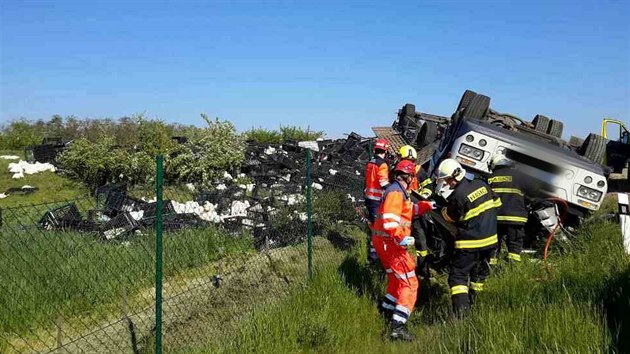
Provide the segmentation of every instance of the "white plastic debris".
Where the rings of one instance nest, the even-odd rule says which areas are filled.
[[[227,172],[228,171],[224,171],[224,175],[223,176],[225,180],[233,180],[233,179],[232,175]]]
[[[302,141],[297,143],[299,147],[307,148],[314,151],[318,152],[319,150],[319,146],[317,142],[318,141]]]
[[[17,179],[24,178],[24,174],[22,172],[18,172],[13,174],[12,179]]]
[[[276,153],[277,151],[274,147],[270,146],[268,146],[264,151],[264,153],[268,155],[272,155]]]
[[[138,210],[140,211],[133,211],[129,212],[132,218],[136,220],[140,220],[142,219],[144,215],[144,211],[142,210]]]
[[[220,190],[219,191],[227,189],[226,185],[224,184],[220,184],[216,186],[216,190]]]
[[[22,178],[24,173],[30,175],[35,174],[46,171],[56,172],[56,168],[52,164],[48,163],[41,163],[39,162],[31,163],[21,160],[17,163],[11,163],[8,165],[9,171],[14,174],[13,178]],[[22,174],[22,177],[16,177],[16,175]]]
[[[318,178],[319,183],[320,182],[324,182],[325,181],[321,178]]]
[[[361,174],[358,170],[355,170],[355,174],[358,176],[362,175]]]
[[[194,185],[195,184],[189,183],[187,183],[186,186],[188,189],[189,190],[192,192],[194,192],[196,189]]]
[[[339,172],[338,171],[333,169],[329,169],[329,171],[330,175],[334,176],[335,175]]]
[[[239,188],[243,189],[247,192],[252,192],[255,186],[254,184],[241,184],[240,183]]]
[[[20,158],[19,156],[11,155],[1,155],[0,158],[6,160],[16,160]]]
[[[319,190],[322,190],[323,188],[323,186],[321,184],[317,183],[312,183],[312,188]]]
[[[281,176],[282,179],[287,181],[288,182],[289,182],[291,178],[291,174],[287,174],[286,176]]]
[[[3,193],[0,193],[0,199],[3,199],[7,197],[7,195]]]
[[[249,201],[233,201],[230,208],[230,215],[228,216],[247,216],[247,210],[250,206],[250,205]]]
[[[302,195],[298,194],[292,194],[288,195],[284,195],[280,197],[280,200],[285,201],[286,201],[289,206],[298,204],[299,203],[304,201],[305,199],[306,198]]]
[[[24,185],[20,188],[23,189],[31,189],[35,187],[28,185]]]
[[[243,173],[239,173],[238,176],[238,178],[245,178],[246,176],[247,175]]]
[[[355,203],[356,202],[356,198],[349,194],[347,194],[348,199],[350,199],[352,203]]]
[[[293,212],[298,215],[299,220],[303,221],[303,222],[308,220],[308,217],[306,213],[304,212],[298,212],[297,210]]]

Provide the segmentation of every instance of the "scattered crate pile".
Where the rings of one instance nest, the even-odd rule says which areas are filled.
[[[201,187],[190,184],[186,186],[195,196],[190,200],[164,200],[162,204],[163,227],[166,232],[219,225],[234,234],[251,233],[257,248],[279,247],[301,241],[305,232],[287,232],[287,227],[294,231],[306,227],[305,187],[307,182],[307,151],[310,151],[311,159],[310,169],[313,194],[334,191],[343,193],[353,205],[362,201],[363,183],[362,171],[369,158],[369,140],[352,132],[347,139],[310,142],[286,142],[281,145],[271,145],[247,143],[245,164],[237,171],[225,171],[222,179],[211,186]],[[122,239],[156,226],[156,200],[146,200],[132,196],[125,185],[108,184],[97,189],[94,195],[96,207],[83,212],[73,203],[47,210],[39,221],[39,226],[48,230],[69,230],[96,234],[103,240]]]

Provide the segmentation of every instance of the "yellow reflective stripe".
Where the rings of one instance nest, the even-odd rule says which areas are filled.
[[[520,189],[512,188],[493,188],[493,191],[497,193],[506,193],[517,194],[521,196],[525,195],[523,193]]]
[[[504,216],[500,215],[502,216],[497,216],[497,220],[500,221],[506,221],[519,222],[526,223],[528,219],[526,217],[508,216]]]
[[[446,221],[450,223],[454,223],[455,222],[447,213],[447,209],[445,206],[443,209],[442,207],[441,214],[442,216],[445,220]]]
[[[498,259],[496,258],[490,258],[489,263],[491,265],[497,265],[498,263]]]
[[[468,287],[464,285],[457,285],[452,287],[451,288],[451,295],[463,294],[468,293]]]
[[[498,238],[496,233],[495,235],[479,240],[457,240],[455,243],[455,248],[461,249],[478,248],[486,247],[498,243]]]
[[[428,196],[432,195],[433,192],[430,189],[424,188],[422,189],[418,192],[419,194]]]
[[[428,254],[429,253],[428,250],[417,250],[416,253],[417,257],[418,256],[426,257]]]
[[[483,291],[484,285],[484,283],[476,282],[471,282],[471,284],[470,288],[475,291],[480,292],[478,291]]]
[[[508,258],[511,260],[520,262],[521,260],[521,255],[516,253],[508,253]]]
[[[432,183],[432,180],[429,178],[427,178],[420,183],[420,187],[422,188]]]
[[[463,219],[465,221],[473,218],[480,215],[482,213],[493,208],[497,207],[501,205],[501,203],[499,199],[495,200],[489,200],[483,203],[476,207],[469,210],[465,215]],[[498,204],[497,206],[497,202],[498,200]]]

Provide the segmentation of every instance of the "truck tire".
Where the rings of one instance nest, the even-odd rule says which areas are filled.
[[[463,113],[463,117],[480,120],[483,120],[487,113],[489,109],[490,105],[490,97],[483,95],[475,95],[470,102],[464,109]]]
[[[413,117],[415,114],[416,110],[415,105],[407,103],[408,104],[405,104],[401,110],[401,113],[402,117]]]
[[[550,119],[547,117],[543,115],[537,114],[532,121],[532,123],[537,131],[544,133],[547,133],[548,129],[549,129]]]
[[[563,130],[563,124],[561,121],[555,120],[552,119],[549,124],[548,128],[547,133],[548,134],[555,137],[561,138]]]
[[[438,130],[438,124],[431,122],[425,122],[422,126],[416,141],[417,145],[422,148],[431,143],[437,138]]]
[[[459,103],[457,107],[457,111],[462,111],[469,105],[473,98],[478,95],[473,91],[469,90],[466,90],[462,96]]]
[[[587,136],[580,150],[581,155],[594,162],[598,164],[603,164],[604,156],[606,149],[606,139],[599,135],[592,133]]]
[[[568,143],[569,143],[570,146],[576,147],[580,147],[583,145],[584,141],[585,140],[575,136],[571,136]]]

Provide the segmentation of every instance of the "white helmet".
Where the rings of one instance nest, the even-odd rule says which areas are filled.
[[[512,161],[502,154],[495,154],[490,161],[490,169],[495,169],[496,167],[503,166],[508,166],[512,165]]]
[[[465,169],[461,165],[459,162],[453,159],[445,159],[439,164],[437,174],[437,179],[440,180],[448,178],[453,178],[457,181],[461,181],[464,177],[466,173]]]

